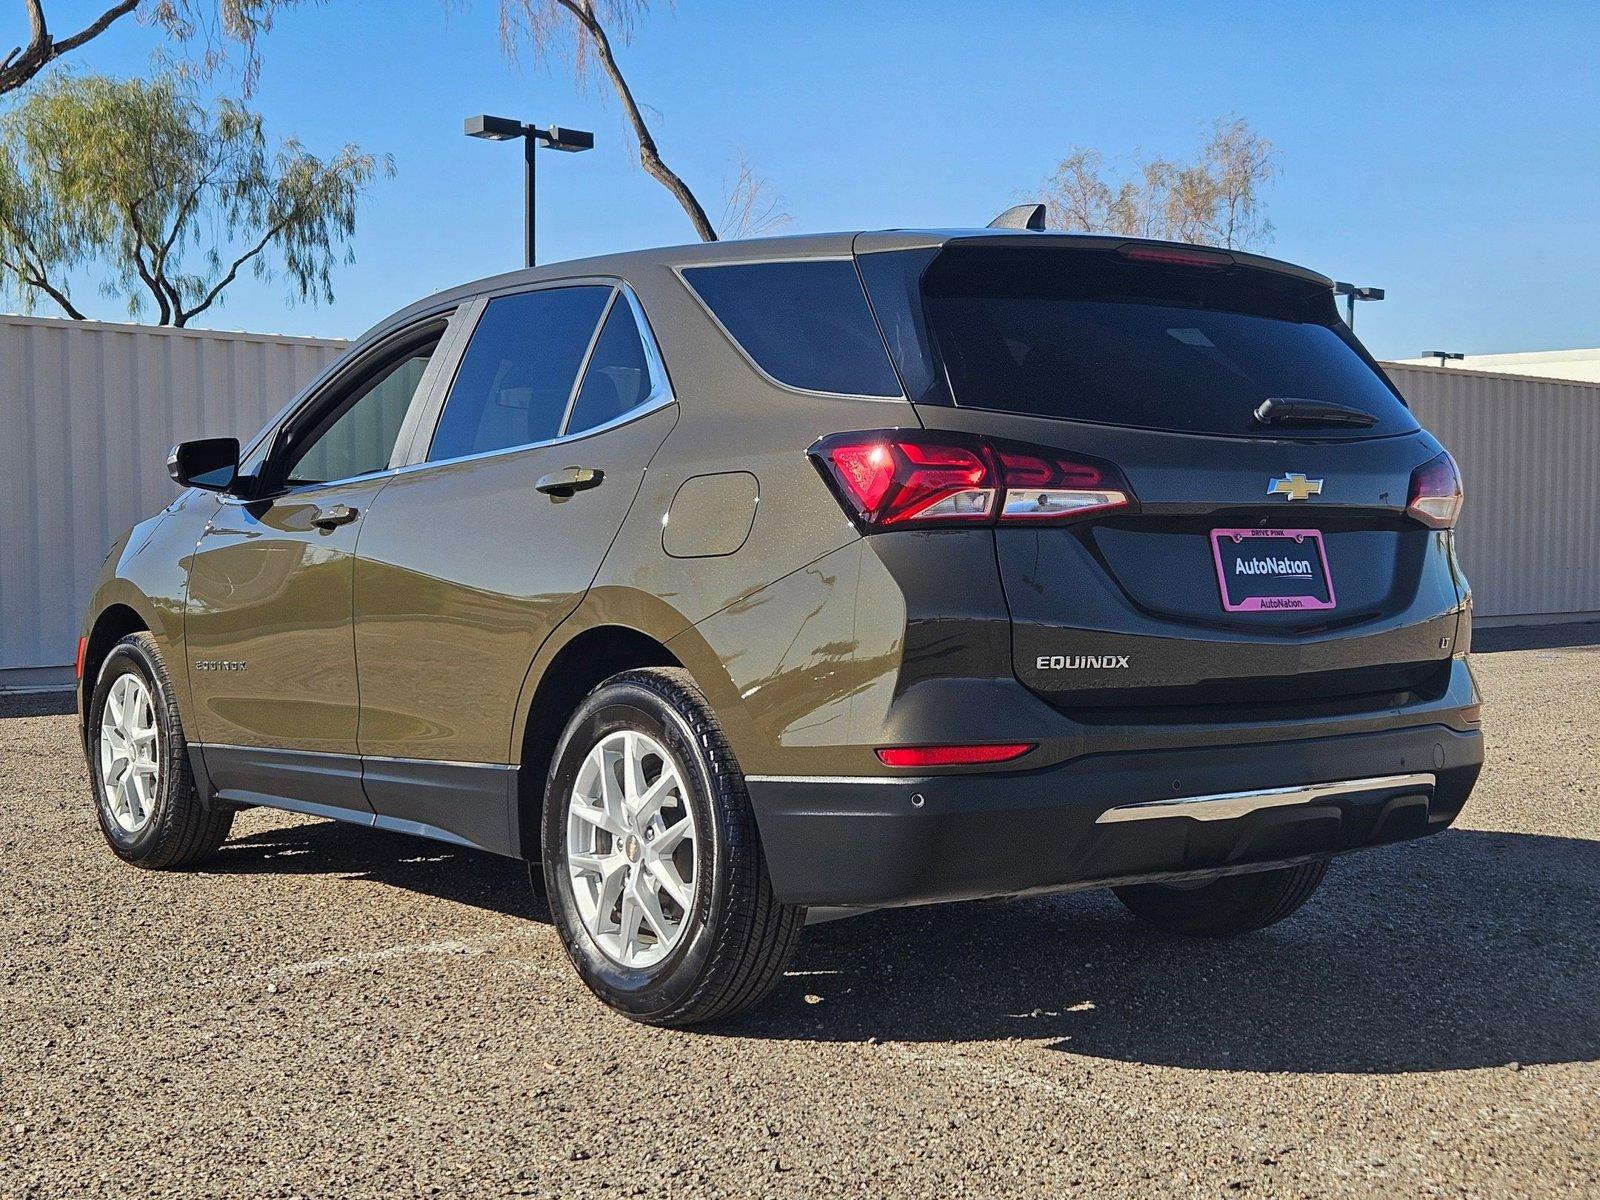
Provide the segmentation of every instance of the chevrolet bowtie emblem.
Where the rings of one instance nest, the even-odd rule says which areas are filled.
[[[1284,495],[1289,501],[1303,501],[1314,495],[1318,495],[1322,492],[1324,480],[1320,479],[1308,479],[1304,474],[1290,473],[1269,482],[1266,495]]]

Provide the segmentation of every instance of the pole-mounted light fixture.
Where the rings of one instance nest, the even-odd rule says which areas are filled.
[[[1385,297],[1385,291],[1381,288],[1359,286],[1344,282],[1336,282],[1334,288],[1336,296],[1346,296],[1347,324],[1353,331],[1355,306],[1357,301],[1382,301]]]
[[[481,114],[467,118],[464,124],[464,132],[469,136],[492,141],[508,141],[520,138],[524,140],[525,178],[525,264],[530,267],[535,265],[535,150],[541,144],[558,151],[573,153],[593,149],[595,136],[590,132],[552,125],[543,129],[514,119]]]
[[[1464,360],[1464,353],[1454,352],[1447,352],[1439,350],[1425,352],[1424,357],[1433,357],[1438,359],[1441,367],[1446,365],[1450,361],[1459,361]]]

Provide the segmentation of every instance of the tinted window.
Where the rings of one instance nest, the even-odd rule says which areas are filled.
[[[572,433],[595,427],[624,414],[644,401],[651,391],[650,370],[639,331],[627,300],[619,294],[607,317],[591,357],[566,430]]]
[[[603,285],[549,289],[498,298],[489,303],[471,339],[447,399],[429,453],[429,462],[544,441],[556,436],[584,356],[611,290]]]
[[[748,264],[685,269],[684,277],[746,353],[772,378],[799,389],[857,395],[898,396],[902,393],[851,260],[814,260],[797,262]]]
[[[1328,288],[1272,272],[1240,268],[1219,272],[1137,265],[1080,252],[984,250],[942,254],[922,278],[927,317],[956,405],[1175,431],[1263,436],[1252,414],[1263,401],[1273,397],[1329,401],[1373,415],[1370,428],[1275,425],[1267,436],[1278,437],[1374,436],[1415,430],[1415,420],[1373,367],[1351,346],[1333,315]]]
[[[307,432],[304,446],[292,452],[284,479],[289,486],[341,480],[384,470],[388,467],[403,422],[434,348],[430,345],[385,368],[359,386],[344,407]]]

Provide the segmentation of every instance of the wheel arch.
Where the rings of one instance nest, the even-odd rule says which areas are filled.
[[[541,823],[545,786],[552,755],[570,717],[586,696],[603,681],[620,672],[645,667],[683,665],[658,637],[624,624],[602,624],[586,627],[568,639],[548,657],[524,702],[518,749],[518,842],[523,859],[536,862],[540,856]]]
[[[127,596],[106,603],[97,613],[86,635],[81,677],[77,681],[78,707],[86,728],[88,708],[101,667],[118,641],[132,633],[153,631],[154,623]]]

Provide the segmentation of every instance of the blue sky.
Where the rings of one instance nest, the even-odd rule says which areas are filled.
[[[1357,330],[1380,357],[1403,357],[1438,348],[1480,353],[1600,345],[1600,69],[1600,10],[1587,4],[1253,3],[956,3],[945,0],[785,3],[685,0],[647,15],[619,56],[641,101],[650,106],[663,155],[715,211],[740,149],[781,192],[797,231],[978,224],[1030,193],[1075,144],[1113,155],[1191,155],[1213,117],[1238,113],[1279,146],[1283,171],[1268,197],[1277,232],[1266,251],[1389,293],[1358,312]],[[320,154],[349,141],[394,155],[397,177],[375,185],[354,244],[357,262],[335,274],[336,305],[288,307],[282,287],[242,280],[206,325],[347,337],[427,291],[520,264],[521,180],[516,150],[462,137],[462,117],[483,110],[595,130],[595,152],[541,157],[540,257],[544,261],[692,239],[692,230],[667,193],[640,171],[620,108],[598,82],[580,91],[564,70],[509,65],[499,49],[495,0],[337,0],[285,14],[266,41],[258,105],[275,135],[295,135]],[[142,74],[159,38],[131,25],[77,55],[79,69]],[[55,25],[63,31],[100,6],[92,0],[55,0]],[[91,315],[121,320],[120,302],[99,299],[90,286],[78,290]],[[20,40],[18,6],[8,4],[0,41]]]

